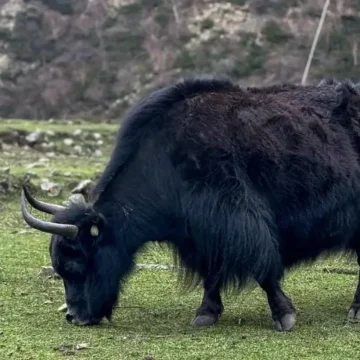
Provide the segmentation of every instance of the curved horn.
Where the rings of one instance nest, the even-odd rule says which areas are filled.
[[[27,224],[32,227],[43,232],[60,235],[73,240],[77,237],[78,229],[75,225],[61,224],[55,223],[41,220],[36,218],[27,211],[25,200],[25,193],[23,189],[21,196],[21,209],[23,217]]]
[[[23,187],[24,193],[27,200],[30,204],[33,207],[38,210],[49,214],[54,215],[58,212],[63,210],[67,208],[59,205],[58,205],[46,203],[42,201],[37,200],[29,193],[28,189],[24,186]]]

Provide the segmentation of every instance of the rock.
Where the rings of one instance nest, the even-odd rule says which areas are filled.
[[[72,175],[72,173],[70,172],[65,172],[64,175],[66,177],[71,177]]]
[[[7,175],[11,174],[10,173],[10,167],[3,167],[5,168],[0,168],[0,174]]]
[[[51,136],[55,136],[55,132],[52,130],[47,130],[45,131],[46,135]]]
[[[93,136],[95,140],[98,140],[103,136],[99,133],[93,133]]]
[[[59,312],[66,312],[67,310],[67,305],[65,302],[64,304],[60,306],[57,310]]]
[[[63,140],[63,143],[67,146],[72,146],[74,142],[74,140],[70,138],[67,138]]]
[[[93,181],[89,179],[81,181],[75,188],[74,187],[71,191],[72,194],[81,194],[86,198],[84,199],[88,198],[90,192],[93,186]]]
[[[14,26],[15,22],[16,16],[22,9],[22,2],[19,0],[14,0],[16,1],[2,2],[1,1],[0,22],[0,29],[4,31],[5,30],[12,30]]]
[[[48,278],[53,278],[60,279],[60,277],[54,270],[52,266],[43,266],[38,274],[38,276],[42,276]]]
[[[41,142],[43,137],[43,133],[39,131],[35,131],[27,135],[26,138],[25,138],[28,143],[33,145],[33,144]]]
[[[56,153],[55,155],[55,152],[47,152],[46,154],[47,156],[52,158],[55,157]]]
[[[81,343],[76,345],[76,350],[81,350],[89,348],[89,345],[85,343]]]
[[[82,130],[80,129],[76,129],[73,133],[74,136],[80,136],[82,134]]]
[[[41,147],[45,150],[50,150],[54,149],[55,145],[55,143],[54,142],[50,142],[50,143],[45,142],[41,144]]]
[[[77,194],[73,194],[69,197],[69,201],[75,204],[81,204],[85,205],[86,203],[84,196],[80,193],[75,193]]]
[[[50,159],[43,157],[41,158],[37,161],[37,162],[26,165],[25,168],[28,169],[40,167],[42,167],[46,166],[46,163],[50,161],[48,160]]]
[[[82,152],[82,147],[80,145],[76,145],[74,148],[75,152],[79,154],[83,153]]]
[[[42,190],[47,192],[49,196],[54,197],[59,196],[61,192],[62,188],[60,185],[50,181],[49,179],[42,179],[41,184],[40,186]]]
[[[6,54],[2,55],[0,55],[0,74],[8,70],[9,66],[11,62],[11,61],[10,57]]]
[[[99,140],[95,143],[99,146],[102,146],[103,144],[103,140]]]
[[[8,144],[4,143],[2,145],[2,150],[7,151],[11,150],[12,148],[12,146]]]
[[[102,155],[102,151],[100,149],[96,149],[94,153],[94,156],[97,157],[101,157]]]

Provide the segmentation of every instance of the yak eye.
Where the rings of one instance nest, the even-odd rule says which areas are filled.
[[[90,232],[92,236],[97,237],[99,234],[99,230],[97,226],[93,225],[92,227],[91,225]]]

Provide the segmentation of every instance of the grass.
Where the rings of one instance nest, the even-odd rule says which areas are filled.
[[[42,266],[50,265],[48,250],[48,236],[25,227],[19,213],[19,192],[0,197],[0,359],[62,359],[66,358],[83,359],[152,359],[159,360],[204,359],[274,359],[278,360],[303,359],[358,359],[360,348],[359,337],[360,325],[347,322],[347,311],[355,291],[357,276],[323,271],[325,267],[357,270],[355,259],[335,257],[320,261],[312,266],[301,267],[289,273],[284,280],[284,289],[292,299],[298,312],[297,325],[292,333],[277,333],[273,329],[265,296],[258,288],[248,288],[241,294],[227,294],[224,298],[225,311],[219,323],[212,328],[192,328],[190,322],[201,300],[201,290],[185,292],[178,286],[176,273],[164,270],[138,270],[131,276],[120,298],[120,307],[116,310],[112,325],[105,322],[100,327],[82,328],[67,324],[62,313],[56,311],[63,302],[63,288],[61,280],[49,279],[37,275]],[[57,180],[65,186],[69,179],[60,175],[70,168],[76,177],[90,176],[94,168],[91,158],[69,158],[64,156],[51,164],[59,173]],[[1,162],[10,166],[16,177],[21,178],[23,174],[20,169],[27,163],[42,155],[34,151],[28,151],[20,156],[21,149],[14,148],[1,158]],[[138,263],[172,263],[168,252],[153,245],[139,255]],[[64,351],[64,345],[87,343],[89,348],[82,350]],[[108,152],[104,152],[103,158],[97,159],[96,169],[103,167],[107,160]],[[46,125],[17,122],[29,128],[33,128]],[[47,168],[34,168],[40,177],[46,173]],[[77,126],[67,126],[67,131],[73,131]],[[98,125],[87,125],[90,130]],[[107,125],[100,125],[105,129]]]

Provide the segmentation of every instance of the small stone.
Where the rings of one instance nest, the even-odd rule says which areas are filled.
[[[93,133],[93,137],[95,140],[99,140],[102,136],[100,133]]]
[[[53,267],[49,266],[43,266],[40,271],[38,275],[39,276],[43,276],[47,278],[55,278],[59,279],[61,277],[54,271]]]
[[[86,202],[84,196],[80,193],[75,193],[69,197],[69,201],[75,204],[84,205],[86,205]]]
[[[76,129],[73,133],[74,136],[80,136],[82,134],[82,130],[80,129]]]
[[[60,185],[50,181],[49,179],[42,179],[41,184],[40,186],[42,190],[48,192],[48,195],[52,197],[55,197],[60,195],[62,188]]]
[[[104,142],[102,141],[104,140],[99,140],[95,143],[99,146],[102,146]]]
[[[81,350],[89,348],[89,345],[85,343],[81,343],[76,345],[76,350]]]
[[[64,304],[60,306],[57,310],[59,312],[66,312],[67,310],[67,305],[65,302]]]
[[[43,133],[39,131],[35,131],[27,135],[25,139],[30,144],[34,144],[40,142],[43,135]]]
[[[101,157],[102,155],[102,151],[100,149],[96,149],[94,153],[94,156],[97,157]]]
[[[55,145],[55,143],[54,142],[51,142],[47,143],[43,143],[41,144],[42,148],[46,150],[50,150],[54,149]]]
[[[47,152],[46,154],[47,156],[52,158],[55,157],[55,153],[53,152]]]
[[[55,132],[52,130],[47,130],[45,131],[46,135],[51,136],[55,136]]]
[[[72,175],[72,173],[70,172],[65,172],[64,175],[66,177],[71,177]]]
[[[5,168],[0,168],[0,174],[9,175],[10,173],[10,167],[3,167]]]
[[[70,138],[67,138],[63,140],[63,142],[66,146],[70,146],[73,145],[74,141],[74,140]]]
[[[79,154],[83,153],[82,152],[82,147],[80,145],[76,145],[74,148],[75,152],[77,152]]]
[[[45,302],[44,300],[44,304],[50,304],[54,303],[50,300],[46,300]]]

